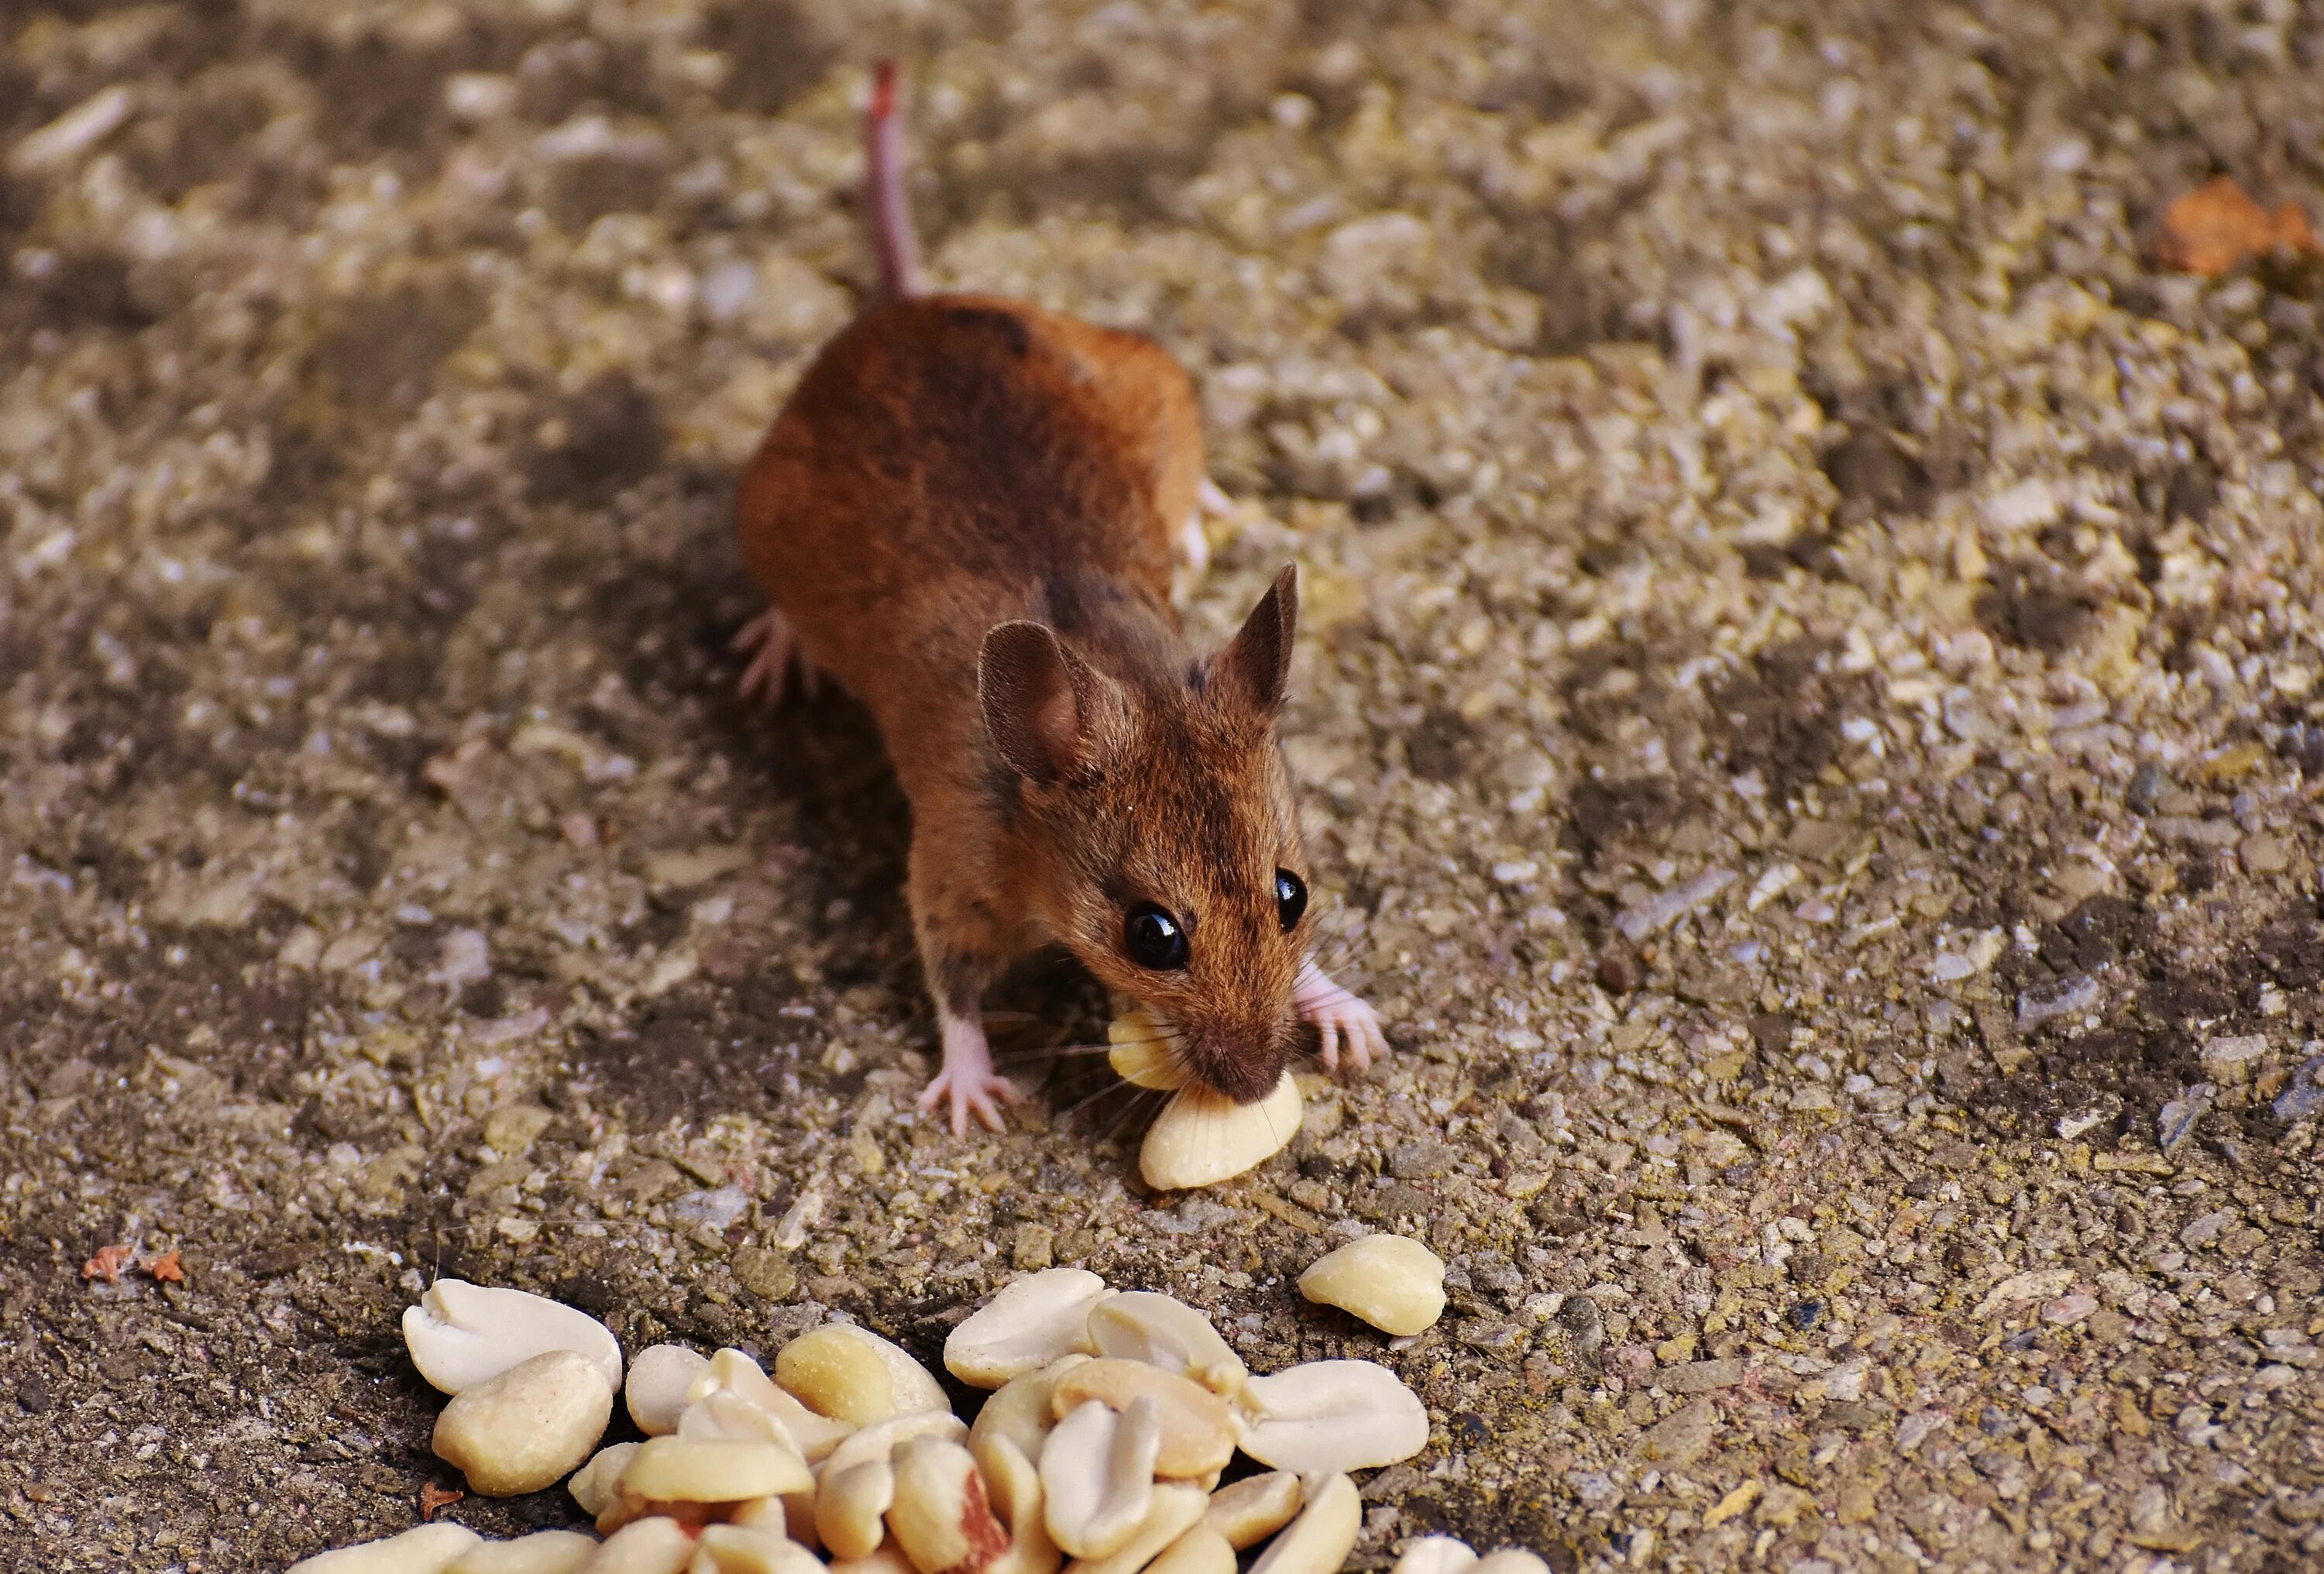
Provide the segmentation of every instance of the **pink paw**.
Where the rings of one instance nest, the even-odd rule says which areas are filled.
[[[771,606],[742,627],[732,640],[732,649],[753,653],[737,685],[740,696],[747,702],[763,693],[764,703],[770,707],[781,704],[789,670],[796,664],[800,675],[801,692],[810,700],[816,695],[817,674],[800,651],[798,638],[779,610]]]
[[[955,1136],[966,1136],[971,1113],[987,1129],[997,1132],[1004,1128],[1000,1106],[1019,1103],[1023,1096],[1008,1078],[991,1070],[947,1067],[937,1073],[917,1102],[922,1111],[936,1109],[949,1099],[951,1128]]]
[[[1333,980],[1311,962],[1303,968],[1293,999],[1301,1017],[1319,1028],[1321,1061],[1327,1072],[1339,1072],[1342,1040],[1351,1072],[1363,1072],[1375,1058],[1384,1058],[1390,1050],[1377,1013],[1370,1005]]]
[[[1018,1103],[1022,1096],[1012,1082],[994,1071],[989,1045],[980,1022],[949,1015],[942,1021],[943,1067],[918,1100],[918,1109],[930,1111],[949,1100],[951,1128],[955,1136],[965,1136],[971,1113],[987,1128],[998,1132],[1003,1126],[1000,1105]]]

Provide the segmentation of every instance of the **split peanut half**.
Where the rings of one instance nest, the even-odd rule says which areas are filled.
[[[1140,1173],[1149,1185],[1166,1191],[1210,1185],[1251,1170],[1289,1144],[1302,1124],[1301,1095],[1293,1075],[1286,1070],[1274,1090],[1257,1102],[1243,1104],[1201,1086],[1181,1087],[1150,1126],[1140,1150]]]
[[[877,1335],[848,1323],[828,1323],[792,1339],[778,1352],[774,1380],[816,1413],[859,1427],[927,1411],[949,1408],[941,1386],[908,1353]]]
[[[822,1561],[778,1530],[715,1523],[702,1527],[686,1574],[825,1574]]]
[[[1139,1574],[1159,1554],[1198,1523],[1203,1514],[1205,1495],[1191,1486],[1158,1482],[1154,1487],[1147,1514],[1119,1550],[1105,1557],[1086,1560],[1075,1565],[1076,1574]]]
[[[671,1436],[646,1440],[629,1459],[618,1482],[622,1496],[666,1503],[731,1503],[811,1490],[814,1477],[796,1450],[772,1441],[697,1439]]]
[[[1046,1439],[1055,1424],[1053,1389],[1065,1375],[1090,1359],[1086,1355],[1066,1355],[1039,1369],[1014,1378],[991,1395],[979,1412],[970,1434],[973,1447],[979,1440],[996,1435],[1007,1436],[1028,1459],[1038,1459]]]
[[[1303,1491],[1299,1476],[1287,1470],[1274,1470],[1245,1478],[1213,1494],[1205,1513],[1205,1523],[1222,1534],[1236,1551],[1250,1548],[1287,1525],[1302,1507]]]
[[[1251,1420],[1239,1445],[1245,1453],[1265,1464],[1308,1476],[1391,1465],[1415,1456],[1427,1445],[1429,1424],[1425,1406],[1395,1373],[1369,1360],[1332,1360],[1302,1364],[1249,1382],[1242,1396]]]
[[[1265,1549],[1248,1574],[1338,1574],[1355,1545],[1361,1529],[1360,1500],[1353,1483],[1345,1474],[1333,1474],[1317,1485],[1298,1517]]]
[[[641,1445],[633,1441],[613,1445],[597,1452],[567,1483],[567,1490],[585,1514],[595,1520],[618,1500],[620,1476]]]
[[[697,1375],[687,1391],[688,1404],[699,1404],[721,1391],[772,1418],[811,1464],[821,1460],[855,1429],[851,1423],[817,1414],[770,1378],[757,1362],[739,1349],[722,1348],[710,1358],[706,1370]]]
[[[749,1500],[731,1507],[724,1523],[781,1533],[810,1551],[818,1546],[814,1520],[814,1490]]]
[[[1468,1574],[1550,1574],[1546,1561],[1529,1551],[1517,1548],[1505,1548],[1488,1554],[1469,1567]]]
[[[862,1559],[835,1561],[830,1565],[829,1574],[918,1574],[919,1573],[890,1539],[872,1554]]]
[[[1176,1479],[1196,1478],[1222,1468],[1231,1458],[1240,1429],[1227,1402],[1188,1378],[1143,1362],[1107,1358],[1086,1361],[1064,1374],[1056,1384],[1051,1404],[1059,1420],[1092,1399],[1122,1412],[1141,1397],[1156,1403],[1161,1439],[1155,1466],[1157,1476]]]
[[[401,1328],[412,1362],[429,1384],[449,1395],[486,1381],[525,1360],[551,1350],[568,1349],[588,1358],[602,1370],[608,1391],[619,1392],[622,1380],[622,1358],[617,1339],[603,1323],[575,1308],[519,1290],[480,1286],[453,1279],[440,1279],[403,1313]]]
[[[1045,1442],[1039,1463],[1045,1522],[1052,1540],[1067,1554],[1082,1559],[1103,1558],[1125,1546],[1147,1517],[1155,1488],[1154,1466],[1160,1441],[1159,1411],[1151,1398],[1140,1398],[1120,1413],[1096,1401],[1087,1402],[1059,1422]]]
[[[1248,1368],[1203,1313],[1168,1295],[1149,1292],[1131,1292],[1111,1296],[1091,1311],[1088,1325],[1092,1342],[1101,1355],[1143,1362],[1189,1376],[1213,1392],[1232,1399],[1249,1379]]]
[[[1097,1275],[1074,1268],[1054,1268],[1010,1283],[951,1332],[945,1344],[944,1364],[954,1376],[979,1388],[994,1389],[1071,1353],[1089,1353],[1087,1325],[1090,1310],[1110,1292]]]
[[[471,1489],[485,1496],[513,1496],[551,1487],[586,1460],[610,1421],[613,1395],[600,1367],[586,1356],[561,1348],[530,1358],[492,1378],[456,1393],[439,1414],[433,1432],[433,1451],[463,1473]]]
[[[696,1554],[696,1531],[669,1516],[654,1515],[633,1520],[607,1536],[584,1568],[584,1574],[687,1574]]]
[[[441,1574],[573,1574],[595,1553],[599,1543],[594,1537],[567,1530],[545,1530],[504,1542],[485,1542],[469,1549],[444,1569]]]
[[[825,1472],[842,1470],[866,1460],[889,1459],[899,1445],[917,1437],[933,1436],[958,1441],[969,1431],[957,1416],[947,1410],[922,1412],[861,1429],[844,1440],[825,1459],[820,1468]]]
[[[287,1574],[440,1574],[454,1560],[482,1542],[475,1533],[448,1521],[420,1525],[392,1537],[318,1553],[292,1566]]]
[[[1432,1535],[1412,1542],[1398,1557],[1390,1574],[1462,1574],[1463,1570],[1471,1569],[1479,1561],[1478,1554],[1464,1542],[1447,1535]]]
[[[1114,1019],[1109,1026],[1109,1061],[1113,1070],[1127,1082],[1148,1090],[1173,1091],[1183,1087],[1189,1078],[1171,1052],[1171,1031],[1149,1008],[1140,1006]]]
[[[896,1542],[921,1574],[981,1574],[1008,1549],[1009,1535],[991,1511],[984,1484],[969,1450],[955,1441],[924,1435],[900,1445],[893,1457],[894,1500],[886,1516]]]
[[[1445,1264],[1419,1241],[1395,1235],[1377,1234],[1354,1240],[1323,1256],[1299,1276],[1298,1289],[1309,1302],[1340,1307],[1385,1332],[1401,1337],[1420,1333],[1436,1322],[1447,1303],[1443,1285]]]
[[[623,1389],[625,1404],[633,1422],[648,1436],[666,1435],[676,1430],[678,1419],[690,1399],[693,1384],[709,1371],[710,1362],[694,1350],[672,1343],[650,1347],[631,1361]]]
[[[1146,1567],[1145,1574],[1233,1574],[1237,1568],[1236,1550],[1222,1534],[1205,1522],[1196,1523]]]
[[[883,1519],[895,1498],[895,1477],[890,1459],[867,1460],[836,1472],[826,1470],[820,1477],[815,1496],[814,1516],[816,1537],[835,1558],[848,1560],[865,1558],[876,1551],[888,1532]]]
[[[979,1441],[972,1436],[971,1450],[986,1485],[991,1507],[1010,1537],[1008,1548],[987,1569],[985,1574],[1056,1574],[1063,1555],[1048,1533],[1042,1514],[1043,1494],[1036,1465],[1008,1437],[994,1434]]]

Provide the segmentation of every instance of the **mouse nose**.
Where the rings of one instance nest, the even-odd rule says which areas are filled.
[[[1255,1103],[1274,1091],[1281,1080],[1289,1052],[1287,1036],[1277,1023],[1260,1030],[1237,1029],[1215,1030],[1196,1034],[1189,1058],[1199,1080],[1214,1091],[1240,1103]]]

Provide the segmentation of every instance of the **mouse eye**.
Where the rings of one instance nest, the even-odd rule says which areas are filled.
[[[1124,925],[1124,946],[1131,960],[1142,967],[1155,971],[1175,971],[1186,967],[1188,960],[1188,943],[1183,928],[1173,915],[1157,905],[1146,902],[1130,910]]]
[[[1283,931],[1288,933],[1296,927],[1305,913],[1307,903],[1307,889],[1299,877],[1288,870],[1278,869],[1274,876],[1280,925]]]

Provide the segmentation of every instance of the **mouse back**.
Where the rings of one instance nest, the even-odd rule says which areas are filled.
[[[1168,599],[1172,531],[1192,508],[1203,465],[1198,410],[1185,371],[1154,341],[1000,298],[936,295],[894,300],[863,316],[820,353],[765,439],[741,484],[737,525],[752,576],[796,626],[805,654],[880,712],[886,695],[925,692],[934,669],[949,669],[965,685],[984,629],[1023,616],[1095,632],[1120,623],[1148,643],[1176,636]],[[1135,603],[1127,620],[1100,614]]]

